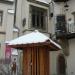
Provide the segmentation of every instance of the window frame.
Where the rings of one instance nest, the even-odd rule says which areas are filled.
[[[48,28],[48,10],[44,8],[38,7],[37,6],[30,5],[30,7],[29,7],[29,24],[28,25],[29,25],[29,29],[35,30],[34,29],[37,29],[41,31],[47,31]],[[40,29],[40,24],[39,27],[34,27],[32,26],[32,9],[34,9],[35,11],[38,11],[39,10],[40,12],[44,12],[45,15],[44,18],[45,19],[44,22],[45,22],[45,24],[43,23],[44,24],[43,26],[41,25],[42,26]],[[38,10],[35,10],[35,9],[38,9]],[[34,9],[34,8],[36,8]],[[46,17],[45,16],[46,16]],[[43,27],[44,26],[44,27]],[[43,27],[43,28],[42,27]]]

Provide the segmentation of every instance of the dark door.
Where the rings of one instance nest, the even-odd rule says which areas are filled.
[[[58,74],[59,75],[66,75],[66,62],[65,58],[63,54],[59,54],[58,57],[57,63],[58,61],[57,66],[57,68],[58,72],[57,70]]]

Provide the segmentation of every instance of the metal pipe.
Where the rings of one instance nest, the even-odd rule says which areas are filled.
[[[14,14],[14,27],[16,27],[15,23],[16,25],[16,17],[17,5],[17,0],[15,0],[15,4],[14,11],[15,9]]]
[[[19,38],[19,33],[20,29],[16,26],[16,16],[17,12],[16,14],[17,10],[17,2],[19,1],[15,0],[15,4],[14,11],[14,26],[13,24],[14,28],[18,29],[18,36]]]

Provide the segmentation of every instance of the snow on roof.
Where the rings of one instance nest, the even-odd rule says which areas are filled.
[[[24,35],[16,39],[10,41],[8,45],[14,45],[27,44],[37,43],[41,42],[39,43],[46,42],[48,40],[50,40],[51,43],[55,45],[59,48],[61,49],[61,46],[56,43],[53,41],[48,37],[36,30],[34,32]]]
[[[37,31],[35,31],[33,32],[20,37],[9,42],[10,45],[14,44],[12,45],[21,44],[33,43],[44,42],[49,39],[48,37],[41,33]]]
[[[60,45],[53,41],[54,40],[49,39],[51,43],[55,45],[59,48],[62,49]]]
[[[35,0],[41,2],[48,4],[49,4],[47,0]]]

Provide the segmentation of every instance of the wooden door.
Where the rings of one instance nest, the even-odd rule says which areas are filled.
[[[34,47],[32,48],[27,48],[24,50],[23,51],[23,75],[49,75],[49,51],[45,49],[47,48],[41,47]]]

